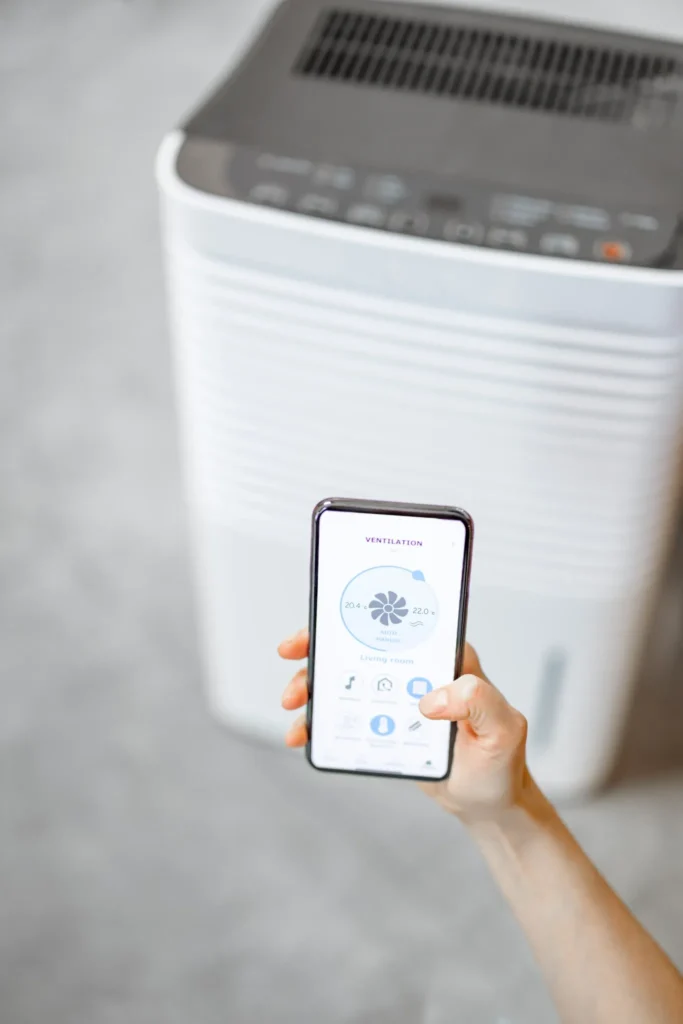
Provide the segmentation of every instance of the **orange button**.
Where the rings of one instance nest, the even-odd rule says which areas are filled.
[[[618,241],[607,241],[599,242],[596,248],[598,256],[605,261],[618,263],[630,261],[632,253],[631,247],[628,244]]]

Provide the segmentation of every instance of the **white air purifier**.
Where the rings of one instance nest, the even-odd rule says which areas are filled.
[[[289,0],[275,12],[238,68],[187,123],[164,140],[158,159],[180,410],[207,676],[213,709],[233,726],[281,741],[287,720],[278,705],[290,669],[278,661],[275,645],[307,620],[309,516],[316,501],[328,496],[455,504],[470,511],[476,523],[469,635],[492,679],[529,718],[531,769],[554,795],[574,795],[598,785],[613,762],[678,500],[683,393],[683,47],[661,41],[444,7],[348,0]]]

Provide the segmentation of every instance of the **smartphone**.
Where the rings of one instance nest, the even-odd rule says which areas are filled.
[[[307,758],[318,770],[440,781],[450,773],[456,725],[427,719],[419,712],[419,699],[434,688],[447,684],[460,673],[464,647],[474,524],[468,514],[460,509],[413,504],[327,499],[315,506],[312,523],[308,728]]]

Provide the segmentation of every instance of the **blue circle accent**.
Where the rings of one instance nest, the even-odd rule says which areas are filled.
[[[372,719],[370,723],[370,727],[375,734],[381,736],[389,736],[395,731],[396,725],[394,721],[390,716],[383,714],[379,714]]]
[[[408,682],[407,689],[409,695],[415,699],[419,699],[433,690],[433,686],[427,678],[423,677],[415,677]]]

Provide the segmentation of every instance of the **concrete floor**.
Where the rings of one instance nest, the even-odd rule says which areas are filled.
[[[152,166],[158,140],[225,66],[266,4],[260,0],[114,2],[110,0],[4,0],[0,17],[2,76],[0,183],[1,352],[0,627],[0,1019],[3,1024],[352,1024],[549,1024],[554,1015],[523,941],[463,832],[406,785],[319,777],[297,757],[228,735],[209,720],[202,700],[177,459]],[[571,825],[609,878],[679,963],[683,963],[683,705],[681,631],[683,612],[679,570],[662,603],[615,786],[590,805],[566,811]],[[683,35],[680,2],[632,2],[622,6],[623,25]],[[594,18],[606,18],[613,2],[585,2]]]

